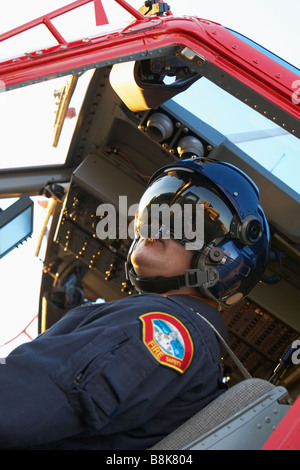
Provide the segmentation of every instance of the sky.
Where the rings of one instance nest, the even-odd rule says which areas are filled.
[[[284,2],[277,0],[212,0],[205,2],[197,0],[169,0],[172,13],[178,15],[193,15],[220,23],[252,39],[271,51],[300,68],[300,59],[298,34],[300,11],[300,0],[288,0]],[[0,358],[4,356],[19,343],[29,340],[37,334],[37,324],[36,317],[38,305],[40,274],[42,270],[42,261],[34,256],[37,235],[43,219],[44,210],[36,204],[35,223],[36,229],[32,238],[0,261],[1,294],[0,299]],[[0,14],[0,34],[71,2],[62,0],[15,0],[6,3]],[[100,30],[94,26],[92,5],[80,8],[80,14],[71,13],[55,21],[55,25],[70,39],[81,38],[96,34]],[[29,110],[27,125],[13,116],[15,133],[10,140],[9,153],[2,148],[2,155],[10,155],[14,158],[21,153],[17,151],[17,140],[25,142],[26,138],[39,135],[46,139],[46,128],[30,128],[30,113],[38,113],[34,106],[40,103],[30,103],[30,97],[27,105]],[[110,26],[103,27],[101,31],[110,28],[112,24],[117,27],[128,24],[129,17],[113,0],[103,0],[103,4],[110,22]],[[49,35],[45,28],[39,27],[32,33],[26,35],[26,51],[36,51],[49,45]],[[16,40],[11,40],[0,44],[0,60],[16,54],[24,45]],[[8,116],[1,113],[1,103],[5,103],[5,94],[0,94],[0,139],[9,132]],[[232,116],[224,116],[223,123],[232,123],[224,130],[230,134],[238,123],[238,117],[234,120]],[[205,118],[214,120],[217,113],[207,107],[203,112]],[[29,139],[29,146],[32,156],[39,155],[39,148],[31,143],[33,139]],[[278,148],[278,156],[268,163],[270,167],[281,160],[282,153]],[[139,9],[143,2],[134,0],[128,3]],[[5,209],[12,201],[0,201],[0,208]],[[251,149],[254,144],[250,143],[246,147]],[[41,105],[38,112],[43,111]],[[261,146],[269,144],[265,141]],[[278,165],[277,171],[282,171]]]

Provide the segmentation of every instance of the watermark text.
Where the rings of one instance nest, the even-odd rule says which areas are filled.
[[[300,80],[295,80],[292,84],[292,89],[295,90],[292,94],[292,102],[297,105],[300,104]]]
[[[96,234],[98,238],[102,240],[109,239],[125,239],[129,238],[134,239],[141,237],[147,239],[173,239],[185,242],[184,243],[187,250],[198,250],[202,248],[204,243],[204,205],[194,203],[181,205],[177,203],[170,205],[165,203],[159,204],[151,204],[140,212],[138,203],[128,206],[127,201],[127,196],[119,196],[119,206],[117,211],[113,204],[106,203],[102,204],[97,207],[96,214],[100,219],[96,226]],[[133,217],[135,218],[128,224],[128,218]]]
[[[296,339],[292,344],[292,349],[295,349],[291,357],[291,360],[294,365],[299,365],[300,363],[300,339]]]

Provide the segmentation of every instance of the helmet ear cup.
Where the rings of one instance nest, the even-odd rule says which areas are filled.
[[[256,216],[248,216],[243,222],[241,228],[241,233],[242,241],[246,244],[252,244],[257,242],[260,238],[262,234],[262,225],[261,223]]]
[[[241,223],[237,216],[233,217],[230,228],[230,233],[231,237],[236,238],[244,245],[251,245],[257,242],[261,237],[263,232],[262,225],[259,219],[254,215],[248,215]]]

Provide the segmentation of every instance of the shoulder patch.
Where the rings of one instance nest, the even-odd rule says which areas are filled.
[[[163,312],[150,312],[139,317],[143,324],[143,342],[155,358],[162,364],[175,369],[182,373],[187,369],[190,364],[193,357],[194,349],[191,337],[185,326],[175,317]]]

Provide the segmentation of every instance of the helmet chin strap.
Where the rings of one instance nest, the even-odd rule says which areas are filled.
[[[185,271],[185,274],[172,277],[167,277],[161,276],[149,278],[139,278],[132,267],[128,262],[125,265],[126,273],[126,277],[136,289],[140,292],[164,293],[173,290],[177,290],[184,286],[192,288],[201,288],[202,287],[207,288],[213,286],[218,282],[219,278],[218,272],[212,266],[203,266],[203,269],[198,268],[194,269],[189,269]]]
[[[139,239],[135,239],[130,248],[125,266],[126,279],[135,287],[138,292],[145,292],[161,294],[173,290],[178,290],[182,287],[197,288],[206,296],[212,297],[207,289],[215,285],[219,280],[219,272],[211,265],[206,265],[204,261],[200,260],[198,256],[193,257],[197,264],[193,267],[195,268],[185,270],[184,274],[171,277],[160,276],[148,278],[140,278],[137,276],[131,263],[131,255],[135,248]]]

